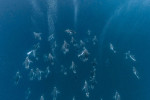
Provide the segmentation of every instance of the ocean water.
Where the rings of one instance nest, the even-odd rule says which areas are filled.
[[[76,100],[149,100],[150,96],[150,60],[149,62],[150,54],[150,4],[150,0],[114,0],[116,1],[108,0],[12,0],[0,0],[0,100]],[[71,43],[72,37],[76,40]],[[74,65],[71,70],[72,60]],[[53,38],[49,38],[50,35]]]

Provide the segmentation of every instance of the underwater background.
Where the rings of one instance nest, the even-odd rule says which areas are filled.
[[[150,0],[73,0],[4,0],[0,0],[0,100],[57,100],[81,100],[149,100],[150,96],[150,60],[150,9]],[[33,80],[30,80],[30,69],[26,69],[24,63],[29,51],[36,48],[35,45],[39,43],[40,45],[36,57],[38,58],[33,60],[30,67],[36,70],[37,66],[43,72],[48,65],[50,69],[50,75],[45,79],[43,74],[41,81],[37,79]],[[90,84],[89,78],[93,69],[93,66],[96,66],[96,79],[93,90],[89,86],[84,90],[85,79]],[[78,57],[84,52],[82,46],[86,48],[89,53],[87,62]],[[70,29],[70,32],[77,41],[77,49],[70,42],[71,35],[68,35],[66,29]],[[62,46],[65,39],[69,46],[69,52],[63,54]],[[55,59],[53,60],[54,65],[47,60],[47,54],[51,52]],[[70,69],[71,63],[73,60],[77,66],[75,74]],[[125,53],[129,51],[132,53],[136,59],[135,61],[130,54],[129,56],[131,59],[125,59]],[[67,75],[63,74],[62,64],[67,68]],[[55,86],[59,90],[58,95],[52,92]],[[41,39],[36,39],[35,33],[41,33]],[[46,39],[53,34],[54,38],[49,41]],[[96,58],[96,65],[91,64]],[[84,43],[82,44],[78,44],[81,39]],[[97,38],[95,42],[93,43],[93,37]],[[110,48],[110,44],[113,44],[114,48]],[[16,72],[20,73],[19,79]],[[136,68],[136,74],[133,69],[133,68]],[[89,97],[85,94],[89,92]],[[115,96],[116,92],[120,95]],[[56,40],[57,46],[54,45]],[[14,84],[17,80],[18,84]]]

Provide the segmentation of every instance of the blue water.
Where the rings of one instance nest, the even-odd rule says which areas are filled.
[[[150,96],[150,67],[149,69],[150,63],[149,59],[150,57],[150,9],[150,0],[114,0],[116,1],[108,0],[49,0],[50,3],[58,4],[50,9],[48,7],[54,4],[48,4],[48,1],[40,0],[0,0],[0,100],[25,100],[27,87],[32,89],[30,100],[40,100],[40,96],[44,94],[45,100],[52,100],[51,90],[56,86],[60,92],[58,96],[57,100],[71,100],[75,96],[77,100],[100,100],[101,98],[104,100],[112,100],[116,90],[118,91],[122,100],[149,100]],[[32,66],[40,67],[43,71],[49,63],[44,63],[42,54],[43,55],[51,51],[52,44],[47,42],[48,35],[54,33],[58,48],[55,52],[56,59],[55,66],[50,66],[51,73],[48,79],[29,81],[28,76],[28,71],[24,67],[23,63],[26,57],[26,53],[32,49],[34,44],[35,44],[39,41],[34,38],[33,32],[41,32],[42,34],[41,48],[39,52],[40,61]],[[65,55],[62,53],[61,48],[64,40],[69,41],[70,37],[64,31],[69,28],[77,32],[75,38],[79,41],[81,39],[85,41],[89,39],[86,31],[91,30],[92,36],[96,35],[98,40],[97,44],[94,47],[91,42],[85,44],[90,53],[90,59],[85,63],[81,62],[76,56],[78,55],[79,51],[71,47],[69,53]],[[97,59],[96,74],[97,83],[94,90],[90,91],[90,97],[86,98],[84,93],[82,90],[85,80],[88,80],[92,68],[90,64],[95,57]],[[64,76],[60,71],[60,65],[70,66],[72,60],[76,62],[77,66],[77,73],[75,74],[68,72],[68,76]],[[129,49],[135,56],[137,61],[133,62],[125,59],[124,53],[128,51]],[[22,76],[17,87],[14,83],[14,78],[17,71],[21,72]],[[137,68],[140,78],[141,79],[137,79],[132,70],[133,65]],[[109,47],[109,43],[112,43],[117,52],[115,54],[110,51]],[[48,22],[48,16],[50,16],[52,20]],[[53,25],[53,27],[49,29],[49,25]],[[74,12],[75,6],[77,10]]]

